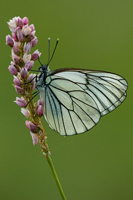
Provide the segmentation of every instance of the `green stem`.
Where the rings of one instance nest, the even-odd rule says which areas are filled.
[[[60,183],[57,175],[55,169],[51,158],[50,155],[48,155],[47,160],[49,164],[52,171],[54,177],[57,185],[60,193],[62,197],[63,200],[67,200],[64,193]]]

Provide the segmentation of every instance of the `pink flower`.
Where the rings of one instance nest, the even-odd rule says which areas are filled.
[[[20,74],[22,78],[26,78],[28,76],[28,72],[26,68],[25,67],[21,69]]]
[[[34,31],[35,29],[34,25],[32,23],[29,27],[31,28],[31,31]]]
[[[36,46],[36,45],[38,41],[37,37],[34,37],[36,38],[32,39],[30,43],[32,47]]]
[[[21,29],[23,25],[22,19],[20,18],[18,18],[18,25]]]
[[[21,29],[18,29],[17,32],[17,37],[20,42],[23,42],[24,41],[24,37]]]
[[[42,117],[43,115],[44,101],[42,100],[38,100],[37,105],[37,113],[39,117]]]
[[[34,64],[34,61],[31,61],[25,64],[25,68],[29,71],[31,70]]]
[[[32,133],[36,133],[38,131],[38,127],[33,123],[30,121],[26,120],[26,122],[25,123],[28,128],[29,128]]]
[[[32,133],[36,133],[38,130],[37,126],[31,122],[29,124],[29,128]]]
[[[30,53],[32,45],[29,43],[25,43],[24,46],[24,52],[28,54]]]
[[[40,57],[41,53],[37,50],[31,55],[31,60],[35,60],[34,61],[38,59]]]
[[[20,95],[24,95],[25,93],[25,91],[21,86],[15,85],[15,89],[18,94]]]
[[[30,33],[30,37],[33,39],[35,36],[36,31],[35,30]]]
[[[27,120],[26,119],[25,124],[27,127],[28,129],[29,127],[29,121]]]
[[[21,98],[17,97],[16,96],[16,100],[14,102],[18,105],[22,107],[26,107],[27,103],[25,99],[22,97]]]
[[[28,84],[30,81],[31,83],[31,90],[33,91],[35,88],[35,80],[36,74],[31,73],[29,77],[27,79]]]
[[[18,76],[14,76],[13,82],[16,84],[14,85],[21,86],[21,82],[19,77]]]
[[[16,26],[19,26],[19,21],[21,18],[19,16],[17,17],[12,18],[15,20],[16,24]]]
[[[29,27],[29,21],[27,17],[22,18],[18,17],[15,17],[9,21],[8,24],[10,29],[12,33],[12,37],[9,35],[6,36],[6,42],[11,48],[12,46],[12,57],[13,61],[9,67],[9,69],[10,73],[14,75],[14,76],[13,80],[15,89],[18,94],[25,97],[18,98],[20,97],[16,97],[16,99],[14,102],[18,105],[22,107],[21,109],[21,113],[28,118],[29,116],[31,119],[31,121],[26,121],[26,125],[29,129],[32,137],[33,143],[35,145],[37,145],[38,141],[38,134],[35,134],[40,130],[39,127],[39,123],[36,124],[37,114],[37,112],[39,116],[43,116],[43,107],[44,103],[40,101],[40,102],[37,107],[33,104],[33,112],[28,110],[29,106],[26,110],[25,108],[28,104],[28,99],[32,98],[31,96],[31,92],[35,87],[35,78],[36,74],[29,74],[29,72],[32,68],[34,64],[34,61],[38,59],[41,54],[37,49],[31,56],[30,52],[32,47],[36,46],[36,45],[38,41],[37,37],[35,37],[35,28],[33,24],[32,23]],[[29,82],[31,81],[30,85],[26,91],[26,87],[21,83],[25,82]],[[35,122],[34,121],[35,118]]]
[[[11,74],[16,76],[18,72],[16,68],[14,67],[16,66],[11,65],[10,64],[8,68]]]
[[[35,35],[35,31],[32,32],[28,35],[27,40],[29,42],[34,39]]]
[[[22,28],[22,32],[24,36],[28,36],[30,34],[32,30],[28,25],[24,25]]]
[[[14,33],[12,33],[12,38],[15,39],[13,40],[17,42],[18,40],[17,35]]]
[[[21,45],[19,41],[16,42],[15,40],[14,45],[15,46],[20,49],[21,47]]]
[[[22,20],[23,24],[25,25],[29,24],[29,21],[27,17],[24,17]]]
[[[24,63],[26,63],[30,62],[31,58],[31,54],[29,54],[25,53],[23,57],[23,58]]]
[[[21,108],[21,113],[28,118],[30,115],[29,111],[27,109]]]
[[[30,132],[30,133],[32,137],[34,147],[35,146],[38,144],[38,139],[37,134]]]
[[[30,81],[35,79],[36,74],[31,73],[27,79],[27,82],[31,82]]]
[[[41,105],[42,106],[44,107],[44,101],[39,99],[37,102],[37,107]]]
[[[18,57],[20,55],[20,51],[14,44],[13,49],[14,55],[15,53]]]
[[[15,64],[18,65],[20,64],[21,60],[21,58],[14,54],[14,51],[12,51],[12,58]]]
[[[11,32],[14,32],[17,26],[16,19],[16,17],[14,18],[8,22],[9,30],[10,28]]]
[[[14,42],[11,36],[9,35],[7,35],[6,38],[6,43],[11,47],[15,46],[14,45]]]
[[[37,109],[37,113],[39,117],[42,117],[43,115],[43,106],[41,105],[39,105]]]

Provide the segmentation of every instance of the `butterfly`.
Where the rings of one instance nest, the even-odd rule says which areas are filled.
[[[49,71],[48,64],[46,65],[42,65],[39,69],[39,74],[36,78],[36,87],[40,95],[40,99],[44,101],[44,116],[50,127],[55,131],[59,133],[64,136],[68,136],[76,134],[84,133],[94,127],[99,121],[101,117],[107,114],[115,109],[125,100],[126,96],[126,91],[128,86],[127,82],[124,78],[119,75],[112,73],[104,71],[90,70],[84,69],[70,68],[66,68]]]

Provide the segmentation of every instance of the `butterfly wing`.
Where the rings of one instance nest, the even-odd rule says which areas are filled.
[[[95,71],[79,69],[70,69],[66,68],[66,69],[55,70],[50,73],[46,80],[46,86],[40,94],[40,98],[43,99],[45,104],[44,109],[44,113],[45,117],[51,128],[58,132],[62,135],[72,135],[81,133],[85,132],[95,126],[99,121],[101,116],[105,115],[113,110],[123,102],[126,97],[127,83],[124,78],[118,75],[106,72],[99,71]]]

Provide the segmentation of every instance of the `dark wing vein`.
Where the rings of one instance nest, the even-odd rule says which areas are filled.
[[[76,69],[74,72],[74,69],[70,70],[65,69],[65,71],[61,70],[56,71],[51,73],[49,81],[46,82],[45,93],[45,107],[44,111],[48,122],[51,127],[62,135],[71,135],[75,134],[82,133],[90,129],[97,124],[100,119],[100,117],[104,115],[113,110],[123,102],[126,97],[126,91],[127,87],[125,79],[116,74],[98,71],[92,71],[82,70]],[[69,78],[69,72],[72,73]]]

